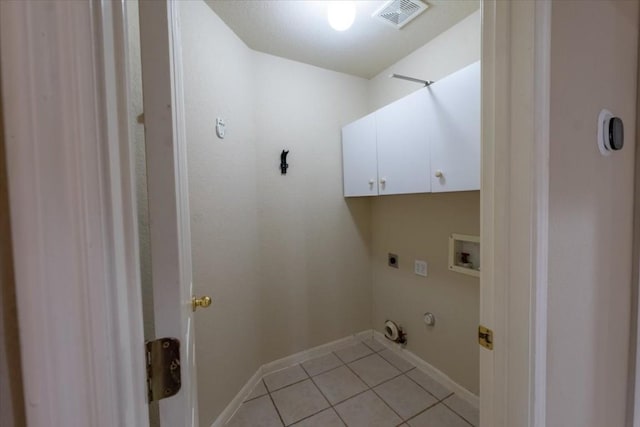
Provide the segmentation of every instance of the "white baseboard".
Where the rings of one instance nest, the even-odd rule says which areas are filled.
[[[347,347],[358,341],[373,337],[373,330],[366,330],[341,339],[324,344],[268,363],[261,366],[247,382],[222,412],[214,422],[211,427],[222,427],[229,421],[261,379],[265,376],[276,371],[281,370],[318,356]]]
[[[430,376],[473,406],[475,408],[479,408],[479,397],[457,383],[444,373],[436,368],[413,353],[407,350],[400,345],[392,342],[385,338],[383,334],[377,331],[373,331],[373,336],[384,345],[393,351],[399,356],[416,366],[416,367]]]
[[[358,341],[374,338],[393,351],[399,356],[411,363],[424,372],[432,377],[453,392],[476,408],[479,408],[479,398],[446,375],[413,353],[386,339],[382,333],[372,330],[366,330],[341,339],[324,344],[262,365],[247,382],[217,418],[211,427],[222,427],[229,421],[261,379],[265,376],[276,371],[281,370],[321,355],[347,347]]]
[[[262,371],[262,367],[260,367],[254,374],[225,408],[214,422],[211,427],[223,427],[233,416],[240,407],[246,398],[261,380],[263,376]]]
[[[374,335],[372,329],[354,334],[350,336],[315,347],[268,363],[262,366],[262,375],[264,376],[279,370],[284,369],[297,364],[309,359],[323,355],[327,353],[347,347],[351,345],[358,340],[365,339]]]

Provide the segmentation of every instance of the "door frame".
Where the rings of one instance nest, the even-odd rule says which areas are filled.
[[[133,158],[128,113],[126,22],[123,1],[91,1],[75,2],[0,2],[0,46],[5,140],[13,253],[26,416],[29,426],[76,425],[104,427],[148,425],[145,352],[142,318]]]
[[[125,0],[92,2],[0,2],[0,33],[6,141],[12,232],[27,420],[31,426],[66,425],[148,425],[146,395],[134,177],[128,120],[126,17]],[[494,330],[494,351],[481,349],[481,426],[545,426],[546,337],[546,266],[548,182],[549,55],[551,1],[511,2],[484,0],[482,4],[483,128],[481,216],[482,232],[481,323]],[[70,79],[51,80],[51,68]]]
[[[480,348],[480,418],[482,426],[545,426],[546,413],[547,278],[549,149],[551,1],[509,2],[498,0],[483,0],[482,5],[482,82],[483,102],[482,115],[481,251],[481,289],[480,323],[494,330],[494,351]]]
[[[177,2],[145,1],[139,3],[141,60],[145,134],[147,187],[148,206],[150,219],[149,226],[154,314],[154,328],[156,337],[180,337],[180,348],[182,379],[181,390],[176,396],[158,401],[160,422],[170,426],[198,426],[197,397],[197,385],[192,300],[193,296],[186,136],[182,71],[182,59]]]

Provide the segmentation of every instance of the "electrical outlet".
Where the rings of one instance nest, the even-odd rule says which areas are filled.
[[[420,276],[427,277],[427,262],[422,260],[415,260],[414,263],[414,270],[415,274]]]

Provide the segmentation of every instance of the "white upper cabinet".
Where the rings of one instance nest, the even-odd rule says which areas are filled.
[[[358,120],[342,128],[343,171],[344,189],[344,196],[369,196],[378,195],[378,173],[376,139],[376,131],[375,112]]]
[[[426,90],[422,89],[386,106],[375,112],[377,139],[379,195],[391,194],[423,193],[431,191],[428,134],[428,94]]]
[[[433,84],[427,88],[431,95],[429,105],[431,172],[431,192],[446,192],[476,190],[480,190],[480,135],[481,119],[480,86],[480,63],[477,62],[460,70]]]
[[[344,127],[342,131],[343,153],[344,196],[360,196],[480,190],[480,127],[481,123],[480,80],[480,62],[476,62],[436,82],[378,110],[371,114]]]

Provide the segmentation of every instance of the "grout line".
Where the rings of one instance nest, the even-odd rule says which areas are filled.
[[[343,350],[344,348],[342,349],[331,351],[343,364],[351,363],[364,358],[370,356],[374,354],[378,354],[388,348],[385,347],[380,350],[375,350],[362,341],[359,341],[359,343],[364,345],[365,347],[371,351],[371,353],[369,353],[363,356],[361,356],[348,362],[345,362],[337,353],[337,351]],[[355,344],[351,346],[352,347],[358,344],[358,343]],[[350,347],[345,347],[345,348],[349,348]]]
[[[447,399],[456,394],[453,392],[451,392],[451,393],[442,399],[440,400],[443,402]]]
[[[349,397],[339,401],[332,405],[333,406],[337,406],[353,398],[365,393],[371,389],[367,387],[367,388]]]
[[[456,411],[445,403],[444,400],[446,399],[443,399],[442,404],[449,409],[455,414],[461,418],[470,425],[473,426],[473,424],[468,420]],[[451,397],[450,395],[449,397]]]
[[[455,395],[455,392],[452,392],[441,399],[440,399],[427,389],[420,384],[415,380],[407,375],[407,377],[419,386],[428,393],[438,400],[438,403],[444,403],[444,401],[454,395]],[[461,415],[452,408],[445,404],[446,407],[452,411],[457,415],[462,418],[468,423],[474,425],[467,420]],[[406,374],[415,369],[419,369],[415,365],[414,367],[403,373]],[[439,381],[435,380],[431,375],[424,373],[428,376],[435,381],[442,385]],[[382,358],[395,367],[393,364],[381,355]],[[384,348],[376,353],[380,353],[389,348]],[[400,369],[397,366],[396,369]],[[430,406],[433,407],[434,405]]]
[[[284,426],[287,427],[294,426],[294,425],[299,423],[323,412],[327,410],[328,409],[332,409],[332,407],[330,406],[325,408],[324,408],[305,417],[298,420],[297,420],[291,424]]]
[[[312,382],[321,394],[325,399],[329,406],[334,412],[345,426],[347,426],[347,424],[342,418],[331,402],[327,397],[319,386],[315,383],[314,379],[310,375],[310,378]],[[336,369],[340,368],[341,367],[337,367]],[[327,408],[322,411],[329,409]],[[327,371],[325,372],[329,372],[331,371]],[[342,365],[345,366],[347,365]]]
[[[335,367],[330,368],[320,372],[316,373],[313,375],[310,374],[302,364],[305,362],[300,363],[300,365],[310,378],[320,375],[333,370],[342,366],[346,364],[336,355],[331,352],[329,353],[326,354],[331,354],[338,359],[337,360],[340,362],[340,365]],[[323,355],[322,357],[327,356]],[[310,359],[308,360],[312,360],[314,359]]]
[[[320,393],[329,405],[331,407],[333,406],[322,390],[315,382],[313,378],[313,377],[310,376],[310,379],[312,383]],[[304,371],[304,366],[303,369]],[[306,370],[305,371],[306,373]],[[308,375],[308,372],[307,373]]]
[[[272,403],[272,404],[275,409],[278,416],[283,426],[285,426],[284,420],[283,419],[277,406],[274,401],[272,396],[270,392],[267,393],[269,394],[268,395]],[[264,379],[263,377],[262,381],[264,384],[268,391],[268,388],[266,387],[266,383],[264,383]]]
[[[327,373],[340,368],[345,367],[355,375],[365,386],[364,390],[346,398],[337,402],[333,404],[329,402],[332,407],[334,407],[352,398],[364,393],[370,389],[369,385],[360,378],[351,368],[347,366],[344,362],[342,365],[324,372],[323,374]],[[314,380],[314,384],[320,389],[317,385]],[[323,395],[324,397],[324,393],[320,390]],[[315,376],[323,375],[319,374]],[[313,380],[313,376],[311,379]]]
[[[406,420],[389,405],[374,389],[374,387],[378,387],[384,384],[404,375],[411,380],[406,374],[410,371],[417,368],[415,366],[405,372],[403,372],[382,356],[379,354],[387,349],[386,347],[377,351],[367,345],[361,341],[362,344],[371,349],[373,353],[368,355],[344,364],[349,370],[367,386],[367,389],[348,398],[334,404],[337,405],[362,394],[370,390],[394,413],[403,421],[399,424],[403,424]],[[356,361],[372,355],[372,354],[376,354],[386,362],[400,372],[398,374],[372,387],[361,378],[348,364]],[[439,403],[439,399],[418,384],[418,386],[424,389],[427,393],[435,398],[436,402],[428,408],[430,408]],[[340,357],[336,354],[338,358]]]
[[[262,377],[262,381],[264,382],[265,387],[269,393],[275,392],[277,391],[298,383],[302,382],[305,380],[310,378],[309,374],[307,372],[304,368],[301,363],[297,364],[283,369],[275,372],[285,371],[284,370],[293,368],[296,366],[300,366],[300,367],[303,371],[307,377],[302,379],[286,385],[273,390],[270,390],[265,381],[264,380],[265,377],[271,375],[271,374]]]
[[[268,387],[266,387],[269,393],[274,393],[283,389],[289,387],[293,385],[298,384],[308,379],[311,379],[308,377],[296,381],[286,385],[273,390],[269,390]]]
[[[334,412],[340,420],[344,425],[345,427],[349,426],[348,425],[334,406],[331,407]]]
[[[408,378],[424,390],[431,395],[439,402],[441,402],[449,397],[454,394],[453,392],[450,394],[441,399],[439,398],[434,394],[415,380],[411,377],[407,375],[407,379]],[[408,371],[407,372],[407,373],[411,371],[412,370]],[[416,369],[418,368],[413,368]]]
[[[269,394],[267,390],[267,393],[263,394],[264,395],[257,396],[247,400],[243,401],[241,405],[243,405],[245,403],[250,402],[265,396]]]
[[[374,394],[376,396],[395,414],[397,415],[402,422],[400,423],[404,422],[404,417],[401,416],[391,405],[387,403],[383,397],[381,396],[372,388],[371,390]]]
[[[318,357],[324,356],[327,354],[334,354],[342,365],[318,373],[312,376],[304,367],[301,362],[297,364],[303,371],[307,377],[300,380],[274,390],[269,390],[263,376],[260,380],[268,393],[242,402],[242,404],[268,395],[283,426],[287,426],[284,421],[280,412],[273,399],[272,393],[305,381],[309,379],[330,406],[316,412],[296,421],[292,425],[312,417],[330,408],[334,411],[340,420],[346,425],[348,425],[336,409],[336,406],[365,393],[371,391],[395,414],[402,420],[399,426],[417,417],[441,403],[469,425],[474,425],[452,408],[447,405],[443,402],[455,394],[454,391],[440,399],[407,374],[413,370],[417,369],[416,366],[404,372],[403,372],[384,357],[378,354],[388,349],[386,347],[376,351],[361,340],[360,342],[373,352],[348,362],[346,362],[337,355],[334,350]],[[373,389],[402,376],[404,376],[417,385],[427,393],[435,398],[436,402],[409,418],[405,419],[388,404],[388,403]],[[347,398],[332,404],[314,380],[315,377],[343,367],[343,366],[353,373],[366,387],[366,389]],[[400,372],[398,374],[374,386],[370,386],[348,365],[357,361],[373,355],[376,354]]]
[[[311,376],[301,363],[299,364],[301,368],[310,379],[311,377]]]
[[[372,386],[368,386],[370,385],[363,380],[349,365],[346,365],[348,369],[352,371],[352,373],[362,381],[374,394],[376,396],[395,414],[403,421],[403,417],[398,414],[383,398],[376,393]],[[380,383],[375,385],[374,387],[377,387],[398,377],[404,375],[401,371],[400,374],[386,380]]]
[[[411,371],[418,368],[416,366],[402,373],[402,371],[381,355],[378,354],[387,349],[385,348],[374,353],[379,355],[384,360],[399,371],[400,371],[400,374],[395,376],[376,385],[374,387],[377,387],[403,375],[413,382],[430,395],[436,399],[436,402],[426,408],[417,414],[409,418],[405,419],[392,408],[374,389],[375,388],[369,386],[348,364],[345,364],[357,377],[367,385],[371,391],[385,403],[402,421],[399,425],[400,425],[410,420],[432,408],[438,404],[443,402],[446,399],[450,397],[454,394],[453,392],[442,399],[440,399],[424,387],[418,383],[406,374]],[[445,405],[449,409],[468,423],[466,419],[452,409]],[[365,392],[364,391],[342,401],[343,402]],[[355,361],[360,359],[356,359]]]
[[[259,396],[253,397],[254,398],[244,400],[241,404],[241,407],[244,403],[249,402],[258,399],[265,396],[269,394],[269,390],[264,381],[264,377],[261,377],[259,381],[260,384],[261,382],[263,386],[266,392],[266,393]],[[259,384],[256,384],[249,394],[253,393],[253,392],[258,385]]]
[[[403,372],[408,372],[414,369],[416,369],[416,366],[405,360],[401,357],[396,355],[393,353],[392,354],[397,357],[409,364],[409,365],[413,367],[405,371],[402,371],[402,369],[394,364],[394,363],[381,354],[384,350],[377,353],[377,354],[394,367],[399,370]]]
[[[432,404],[426,408],[414,415],[408,418],[403,422],[406,423],[407,423],[422,414],[433,408],[442,402],[438,401],[436,401],[436,402]]]
[[[380,350],[376,350],[371,346],[366,343],[367,342],[361,341],[362,345],[363,344],[374,352],[377,353],[378,353],[386,349],[386,348],[383,344],[383,348]],[[373,339],[372,337],[371,340],[375,341],[374,337]],[[380,345],[382,345],[381,343]]]
[[[373,355],[377,354],[377,352],[372,352],[362,356],[361,356],[348,362],[346,362],[337,355],[337,353],[335,353],[336,357],[343,363],[345,364],[352,363],[356,361],[360,360]]]

